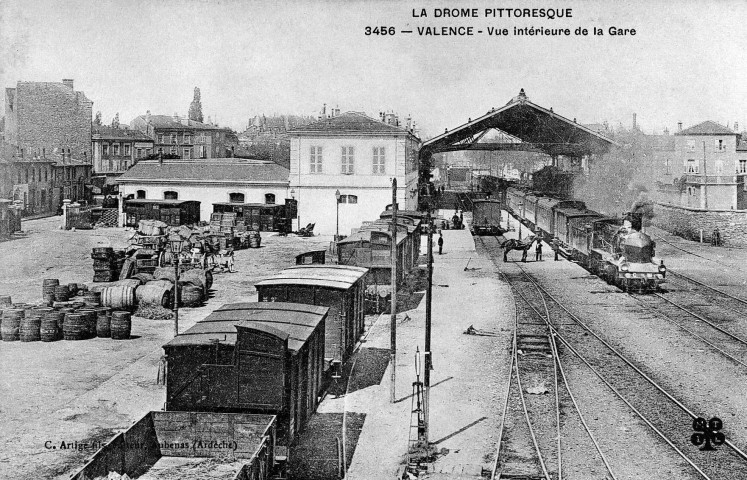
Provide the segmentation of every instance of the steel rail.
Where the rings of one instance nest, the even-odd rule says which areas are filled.
[[[665,297],[658,293],[653,294],[666,302],[683,311],[703,322],[740,343],[747,346],[747,339],[740,337],[729,332],[714,324],[704,317],[693,311]]]
[[[639,297],[630,295],[632,297],[651,312],[675,326],[685,331],[692,336],[713,348],[726,357],[738,364],[747,367],[747,364],[738,359],[714,344],[704,337],[692,331],[667,315],[661,312],[657,309],[648,307]]]
[[[508,382],[506,390],[506,395],[503,409],[503,413],[499,427],[498,434],[498,445],[491,473],[491,480],[500,479],[500,474],[496,477],[500,456],[501,449],[506,417],[510,398],[511,386],[513,378],[514,358],[517,346],[516,329],[514,329],[512,344],[512,348],[511,363],[508,370]],[[518,318],[518,307],[515,301],[515,319]]]
[[[521,292],[518,292],[527,304],[545,323],[548,327],[550,331],[551,346],[554,358],[554,362],[560,370],[566,389],[577,412],[586,432],[594,445],[610,475],[615,480],[616,477],[604,454],[585,420],[576,400],[572,393],[564,373],[555,341],[556,329],[551,323],[549,309],[541,290],[537,286],[536,282],[532,282],[534,287],[540,295],[546,314],[544,318]],[[556,419],[558,430],[558,460],[560,465],[560,439],[559,400],[557,397],[558,386],[556,377],[556,397],[557,415]],[[505,279],[508,281],[508,277],[501,271]],[[559,465],[559,480],[563,477],[560,476],[560,467]],[[521,269],[525,275],[527,274]],[[513,289],[517,289],[512,285]]]
[[[743,305],[747,305],[747,300],[741,298],[723,291],[692,278],[687,275],[667,270],[667,273],[676,277],[680,277],[686,280],[713,291],[718,293],[722,295],[737,301],[743,304]]]
[[[550,322],[549,315],[545,318],[533,305],[529,304],[532,309],[546,322],[553,335],[562,341],[620,400],[621,400],[658,435],[671,447],[704,478],[710,480],[710,477],[706,474],[674,444],[671,441],[667,436],[651,423],[645,415],[637,409],[592,366],[559,332]],[[555,303],[570,315],[573,316],[545,290],[520,266],[518,266],[527,279],[536,287],[542,298],[547,312],[547,305],[544,298],[547,294]]]
[[[712,258],[707,257],[691,251],[681,247],[659,235],[652,234],[651,236],[668,244],[674,248],[684,252],[691,255],[701,258],[705,260],[725,266],[738,271],[744,271],[734,266],[721,262]]]
[[[542,290],[548,298],[549,298],[563,310],[580,326],[596,338],[622,360],[632,368],[647,381],[685,412],[693,419],[700,418],[682,403],[642,371],[614,347],[602,338],[593,330],[562,304],[550,293],[541,286],[537,287]],[[724,443],[728,446],[743,459],[747,461],[747,454],[727,438]],[[520,266],[519,267],[530,281],[537,284]]]

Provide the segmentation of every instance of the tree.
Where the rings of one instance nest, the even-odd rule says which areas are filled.
[[[194,87],[194,96],[193,100],[190,105],[188,115],[189,119],[195,121],[203,123],[203,116],[201,104],[201,95],[199,87]]]
[[[119,120],[119,116],[118,112],[117,112],[112,120],[111,125],[114,128],[119,128],[120,125]]]
[[[93,120],[94,125],[100,126],[102,124],[101,119],[102,115],[101,111],[97,111],[95,117],[94,122]]]

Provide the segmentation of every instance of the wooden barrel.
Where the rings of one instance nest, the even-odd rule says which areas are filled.
[[[203,295],[203,288],[199,286],[191,285],[184,285],[181,290],[180,295],[181,305],[188,307],[194,307],[199,306],[202,301]]]
[[[160,305],[164,307],[169,307],[171,303],[173,284],[167,281],[154,281],[136,288],[136,298],[139,305],[147,304],[152,305]]]
[[[111,318],[108,310],[100,309],[97,311],[96,324],[96,336],[100,338],[110,338],[111,336],[110,324]]]
[[[86,338],[87,328],[87,314],[77,313],[69,313],[65,315],[63,326],[63,338],[66,340],[82,340]]]
[[[2,323],[0,326],[0,332],[3,341],[15,341],[19,340],[19,335],[20,325],[25,315],[25,311],[22,309],[4,309]]]
[[[25,342],[40,341],[40,331],[42,311],[34,309],[30,309],[25,311],[24,317],[21,321],[19,331],[19,337],[20,341]]]
[[[12,300],[10,295],[0,295],[0,306],[8,306],[12,305]]]
[[[64,316],[64,312],[52,310],[44,313],[41,319],[40,330],[40,337],[42,342],[52,342],[60,339],[61,333],[61,327],[63,323]]]
[[[117,286],[107,287],[102,290],[101,295],[101,305],[121,310],[125,309],[130,310],[135,306],[136,298],[135,293],[136,289],[132,286],[118,285]]]
[[[90,306],[101,306],[101,292],[86,292],[83,297],[85,303]]]
[[[42,296],[45,298],[49,296],[54,297],[55,291],[55,287],[59,285],[59,279],[44,279],[42,286]]]
[[[68,285],[59,285],[54,287],[54,292],[55,300],[59,302],[64,302],[69,300],[70,296],[70,291]]]
[[[131,313],[124,311],[113,311],[111,316],[110,329],[111,338],[116,340],[129,339],[131,332]]]
[[[85,331],[86,338],[92,338],[96,337],[97,311],[93,309],[87,308],[82,308],[75,312],[86,315],[85,326],[86,324],[86,333]]]
[[[205,270],[201,269],[191,269],[181,274],[179,281],[180,285],[191,285],[199,287],[203,290],[203,296],[207,295],[207,285]]]

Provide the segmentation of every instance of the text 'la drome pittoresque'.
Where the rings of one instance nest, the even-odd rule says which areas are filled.
[[[427,9],[423,8],[420,9],[412,9],[412,16],[416,18],[424,17],[441,18],[538,18],[554,19],[573,18],[572,8],[487,8],[483,9],[475,8],[432,8],[430,16]]]

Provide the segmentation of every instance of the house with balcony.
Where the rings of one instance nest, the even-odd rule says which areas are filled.
[[[397,178],[396,198],[400,209],[416,210],[418,203],[418,153],[420,141],[410,128],[402,127],[394,114],[383,115],[378,120],[358,112],[338,113],[334,110],[332,116],[326,116],[313,123],[301,126],[289,131],[291,146],[290,179],[291,195],[298,199],[298,217],[295,224],[303,226],[315,222],[315,233],[334,236],[339,228],[339,235],[348,235],[364,221],[377,219],[382,211],[392,203],[392,179]]]
[[[738,210],[747,209],[747,192],[745,188],[745,178],[747,174],[747,146],[739,134],[724,126],[712,121],[706,121],[675,133],[675,156],[681,163],[681,206],[709,210]]]

